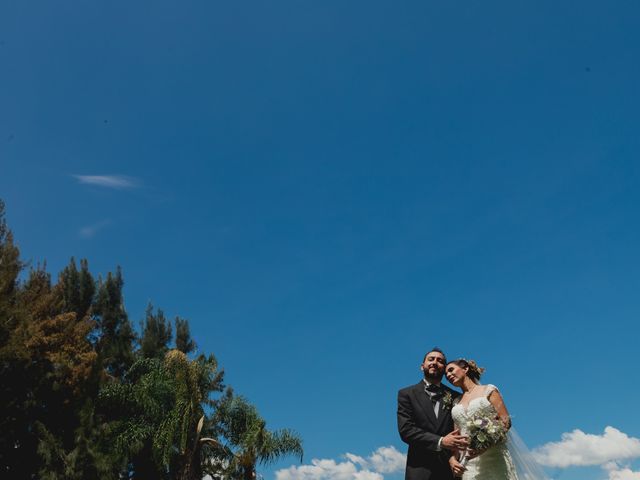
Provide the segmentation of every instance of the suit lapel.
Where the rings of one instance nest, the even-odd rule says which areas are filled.
[[[437,426],[438,422],[435,416],[433,405],[431,401],[428,396],[424,390],[424,383],[420,381],[413,389],[413,394],[416,400],[433,426]]]
[[[442,399],[440,401],[440,409],[439,414],[437,420],[437,429],[439,430],[444,422],[451,414],[451,409],[444,407]],[[444,386],[445,390],[445,395],[447,391],[452,397],[454,400],[457,394],[457,392],[448,388],[448,387]]]

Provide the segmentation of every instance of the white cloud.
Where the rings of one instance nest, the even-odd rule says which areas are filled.
[[[367,462],[363,457],[349,453],[347,453],[343,456],[346,458],[351,462],[355,464],[359,465],[365,468],[367,467]]]
[[[293,466],[286,469],[276,471],[276,480],[318,480],[322,479],[349,480],[355,479],[355,473],[357,473],[357,468],[355,464],[349,461],[337,463],[334,459],[312,459],[311,465]]]
[[[313,459],[310,465],[294,466],[276,471],[276,480],[384,480],[384,474],[398,472],[404,469],[406,456],[393,447],[380,447],[367,458],[349,453],[344,454],[345,461],[336,462],[332,459]]]
[[[353,477],[356,480],[384,480],[384,477],[380,474],[379,473],[366,470],[356,472]]]
[[[615,468],[609,470],[609,480],[640,480],[640,472],[636,471],[632,471],[631,469],[627,468]]]
[[[406,456],[393,447],[380,447],[369,457],[369,461],[375,471],[382,473],[392,473],[404,470],[406,460]]]
[[[586,466],[603,465],[612,462],[640,457],[640,439],[631,437],[613,427],[607,426],[602,435],[588,434],[578,429],[561,435],[561,441],[548,443],[535,449],[533,453],[538,462],[547,466],[565,468],[572,466]],[[614,480],[629,480],[633,477],[623,476]],[[633,480],[640,480],[635,476]]]
[[[84,238],[92,238],[96,233],[104,228],[110,224],[110,220],[103,220],[93,224],[82,227],[79,231],[80,236]]]
[[[621,466],[620,462],[629,461],[640,457],[640,439],[632,437],[611,426],[607,426],[602,434],[588,434],[578,429],[562,434],[560,441],[547,443],[533,450],[536,460],[543,465],[560,468],[587,466],[600,466],[607,472],[608,480],[640,480],[640,471],[635,471],[625,466]],[[406,459],[405,455],[392,446],[382,446],[366,457],[350,453],[343,454],[341,460],[327,459],[313,459],[310,464],[289,467],[275,472],[275,480],[384,480],[384,474],[394,474],[404,470]]]
[[[138,186],[138,182],[134,179],[130,177],[119,175],[73,175],[80,183],[93,185],[115,189],[123,189],[134,188]]]

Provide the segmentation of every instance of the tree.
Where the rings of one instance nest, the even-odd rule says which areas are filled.
[[[4,202],[0,199],[0,349],[6,345],[12,330],[18,321],[14,307],[15,301],[15,294],[18,284],[18,276],[23,268],[23,264],[19,258],[19,250],[13,241],[13,234],[6,224],[5,215],[5,207]]]
[[[163,312],[160,308],[154,315],[153,305],[149,303],[146,310],[145,320],[141,324],[142,335],[140,341],[140,352],[144,358],[163,358],[169,349],[169,343],[172,338],[172,330],[170,322],[166,320]]]
[[[85,258],[80,261],[80,270],[77,269],[75,259],[72,257],[68,266],[64,268],[60,274],[58,283],[61,285],[63,298],[63,307],[66,312],[75,312],[78,318],[83,318],[88,314],[94,299],[95,291],[95,282],[88,268],[88,262]]]
[[[13,317],[8,342],[2,350],[3,364],[2,379],[7,401],[2,403],[3,419],[0,425],[3,440],[0,444],[2,467],[9,478],[32,478],[37,471],[42,478],[71,478],[69,467],[62,454],[48,456],[46,452],[65,452],[73,449],[77,439],[74,432],[79,424],[77,409],[91,394],[86,387],[93,375],[97,355],[87,337],[94,325],[89,317],[78,319],[76,313],[64,311],[64,286],[62,282],[52,287],[51,278],[42,265],[30,270],[27,280],[12,291]],[[87,476],[78,471],[78,478]]]
[[[259,414],[256,408],[241,396],[233,396],[230,392],[220,404],[216,413],[216,419],[220,426],[220,434],[227,440],[222,453],[225,462],[220,463],[213,473],[221,478],[227,478],[231,480],[254,480],[257,474],[256,470],[257,464],[271,464],[281,457],[290,454],[298,456],[302,462],[303,450],[301,438],[291,430],[285,429],[270,432],[266,427],[266,422]]]
[[[100,393],[101,408],[114,413],[114,419],[109,428],[116,449],[129,465],[128,474],[136,479],[150,479],[163,478],[181,480],[198,480],[202,478],[202,463],[206,461],[202,454],[199,438],[202,427],[198,428],[199,423],[206,415],[204,407],[215,403],[210,394],[222,390],[222,375],[213,356],[201,356],[191,361],[180,350],[170,350],[162,360],[157,358],[143,358],[135,362],[125,376],[125,382],[113,381],[105,386]]]
[[[96,368],[97,354],[88,338],[95,324],[88,315],[78,319],[76,311],[66,312],[68,294],[77,295],[78,283],[74,293],[62,279],[55,286],[51,286],[50,276],[42,267],[31,271],[19,297],[25,320],[17,331],[17,336],[21,339],[29,358],[30,377],[36,381],[29,386],[31,395],[38,400],[29,411],[29,429],[37,438],[37,450],[42,462],[38,474],[38,478],[55,479],[70,479],[107,478],[103,471],[98,475],[98,461],[91,448],[97,434],[88,416],[91,411],[97,375]]]
[[[69,448],[65,446],[60,437],[50,430],[41,422],[36,422],[35,429],[40,439],[38,446],[38,452],[43,461],[37,478],[48,480],[121,480],[121,458],[115,455],[112,446],[106,444],[103,429],[100,421],[96,418],[92,399],[88,399],[84,406],[79,410],[78,415],[80,421],[78,426],[74,431],[74,444]]]
[[[20,288],[19,275],[24,266],[19,257],[19,248],[14,244],[13,235],[6,222],[4,201],[0,200],[0,383],[2,390],[0,397],[0,432],[0,477],[21,479],[30,477],[38,466],[39,460],[36,451],[37,439],[30,430],[31,413],[35,410],[36,404],[33,393],[33,387],[38,381],[36,370],[30,361],[28,353],[23,344],[20,330],[24,322],[23,312],[18,303]]]
[[[0,384],[3,390],[0,400],[0,478],[60,480],[118,480],[122,479],[199,480],[206,474],[242,479],[254,478],[257,464],[270,462],[287,453],[303,453],[299,438],[287,430],[270,432],[254,407],[228,390],[223,397],[223,373],[213,355],[188,356],[196,350],[187,320],[175,317],[175,349],[170,349],[172,326],[161,311],[149,306],[141,329],[140,348],[136,351],[136,336],[124,306],[121,268],[95,283],[86,258],[77,263],[73,257],[54,282],[44,263],[31,269],[22,281],[24,266],[4,217],[4,204],[0,199]]]
[[[134,362],[134,345],[135,335],[130,323],[124,306],[122,290],[124,284],[120,267],[118,267],[115,274],[109,272],[105,280],[100,280],[96,301],[93,308],[93,312],[98,328],[98,339],[96,347],[102,364],[109,375],[120,378]]]
[[[188,321],[179,317],[175,317],[176,343],[176,349],[186,354],[188,354],[194,351],[196,347],[195,343],[191,337],[190,332]]]

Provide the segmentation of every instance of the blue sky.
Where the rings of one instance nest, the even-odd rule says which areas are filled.
[[[181,2],[19,2],[3,0],[0,4],[0,192],[24,256],[57,271],[73,256],[88,258],[93,272],[124,268],[126,307],[137,324],[149,300],[173,316],[187,317],[201,350],[215,352],[227,372],[227,381],[256,404],[273,428],[292,427],[305,438],[305,464],[315,458],[345,462],[392,480],[402,475],[343,457],[348,452],[365,458],[384,445],[405,451],[395,429],[396,389],[420,380],[418,365],[425,350],[437,343],[452,357],[468,356],[487,368],[486,381],[500,386],[520,434],[531,448],[554,442],[575,429],[594,435],[575,446],[569,437],[554,450],[609,451],[607,425],[625,433],[634,455],[620,460],[614,447],[596,466],[552,469],[561,478],[628,480],[640,478],[637,446],[640,422],[633,414],[639,398],[637,359],[640,273],[639,162],[640,4],[634,1],[382,2],[377,1]],[[263,471],[266,479],[295,462],[288,459]]]

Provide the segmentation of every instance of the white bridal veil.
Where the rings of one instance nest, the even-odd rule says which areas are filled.
[[[511,428],[508,433],[507,442],[507,447],[512,460],[516,480],[549,480],[549,478],[539,463],[535,459],[533,455],[526,446],[515,430]]]

